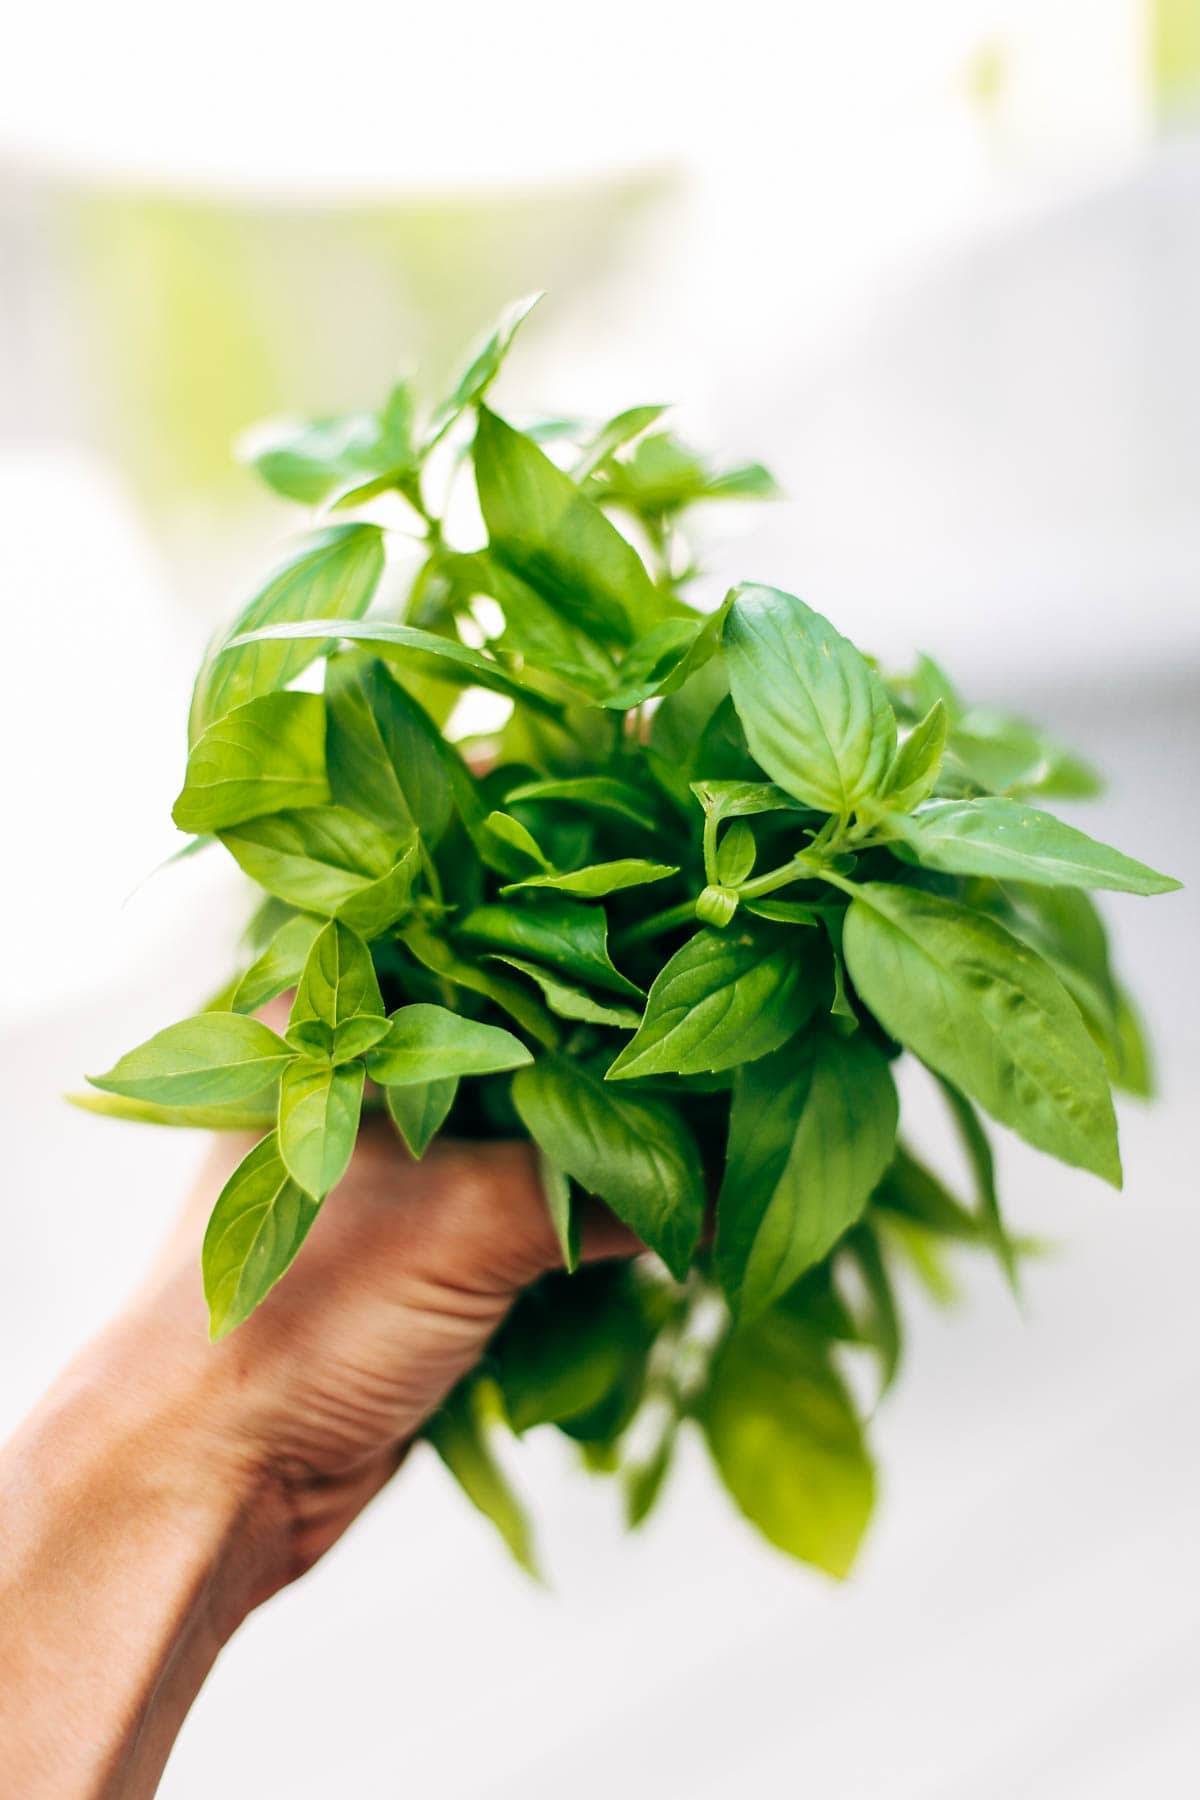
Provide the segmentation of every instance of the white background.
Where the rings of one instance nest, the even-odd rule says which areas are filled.
[[[286,520],[146,489],[115,432],[82,427],[104,378],[79,327],[95,297],[54,258],[65,196],[123,183],[281,210],[360,197],[547,190],[653,177],[655,203],[600,244],[582,202],[579,232],[517,258],[516,289],[556,282],[503,390],[513,405],[596,408],[674,396],[698,438],[773,462],[791,497],[785,506],[715,521],[710,589],[743,574],[790,584],[890,658],[934,647],[972,694],[1043,713],[1115,777],[1095,831],[1196,883],[1200,533],[1200,143],[1156,130],[1139,4],[857,3],[832,7],[450,7],[410,20],[396,8],[207,7],[202,16],[131,5],[25,17],[0,72],[0,570],[9,673],[0,720],[9,870],[0,901],[6,956],[0,1075],[6,1146],[0,1293],[0,1428],[12,1422],[132,1280],[195,1165],[192,1141],[99,1123],[61,1107],[59,1090],[193,1003],[220,972],[240,898],[204,857],[124,898],[167,848],[189,671],[207,627],[238,598],[229,572],[267,563]],[[696,1446],[644,1537],[623,1539],[610,1500],[535,1438],[518,1462],[541,1521],[555,1592],[529,1590],[431,1461],[420,1457],[324,1567],[249,1623],[199,1702],[163,1788],[167,1795],[539,1796],[810,1791],[832,1800],[1102,1800],[1194,1794],[1200,1769],[1195,1284],[1196,910],[1188,894],[1108,908],[1162,1047],[1163,1104],[1123,1118],[1127,1189],[1120,1197],[1007,1143],[1002,1166],[1014,1222],[1064,1244],[1031,1274],[1024,1318],[983,1269],[951,1317],[914,1300],[909,1367],[875,1427],[885,1486],[880,1518],[854,1582],[836,1589],[761,1548],[720,1497]],[[356,381],[321,211],[309,239],[330,300],[325,365]]]

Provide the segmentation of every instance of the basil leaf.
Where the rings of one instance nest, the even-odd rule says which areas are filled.
[[[499,372],[518,329],[542,297],[540,290],[518,299],[505,309],[496,325],[475,350],[451,392],[435,411],[430,421],[424,445],[426,451],[434,446],[468,407],[482,398]]]
[[[953,720],[947,747],[977,785],[989,790],[1016,794],[1032,793],[1063,798],[1089,798],[1102,791],[1103,783],[1092,768],[1027,722],[1008,715],[975,708]]]
[[[722,1285],[740,1317],[750,1318],[769,1306],[827,1253],[858,1218],[894,1155],[898,1102],[886,1058],[860,1033],[845,1037],[827,1031],[741,1068],[736,1076],[725,1175],[718,1203],[717,1268]]]
[[[319,1204],[290,1178],[281,1158],[274,1133],[257,1145],[234,1171],[219,1196],[207,1226],[202,1253],[204,1289],[210,1315],[210,1336],[214,1341],[225,1336],[250,1315],[293,1261],[316,1215]]]
[[[987,1134],[970,1101],[950,1082],[939,1076],[938,1081],[956,1127],[975,1180],[982,1235],[988,1239],[1014,1294],[1019,1292],[1015,1249],[1005,1229],[1000,1210],[995,1178],[994,1160]]]
[[[680,873],[677,867],[633,858],[612,861],[561,874],[543,874],[516,881],[500,889],[501,895],[529,889],[549,889],[590,898],[601,897],[613,892],[658,881]]]
[[[95,1088],[132,1099],[174,1105],[212,1105],[246,1100],[276,1080],[292,1054],[288,1046],[262,1023],[231,1012],[210,1011],[168,1027],[122,1057],[106,1075],[87,1078]]]
[[[342,920],[367,939],[378,936],[408,908],[419,852],[414,838],[404,839],[338,805],[275,814],[225,830],[218,835],[244,872],[270,893],[299,909]]]
[[[383,480],[390,487],[417,470],[417,456],[411,439],[412,397],[407,382],[394,387],[382,411],[334,416],[301,423],[284,421],[256,429],[243,446],[243,457],[276,493],[305,505],[318,506],[340,493],[366,497],[362,490]]]
[[[607,946],[607,921],[603,908],[567,900],[532,898],[521,906],[488,905],[474,909],[462,922],[461,935],[502,953],[514,953],[605,990],[641,1001],[642,991],[617,970],[610,959]]]
[[[581,1222],[579,1210],[574,1204],[569,1175],[543,1152],[538,1151],[539,1175],[548,1213],[558,1241],[566,1273],[571,1274],[578,1268],[581,1248]]]
[[[891,826],[925,866],[955,873],[1010,877],[1036,883],[1106,889],[1148,895],[1172,891],[1182,885],[1047,814],[1009,798],[995,797],[961,801],[933,801],[909,817],[890,821]]]
[[[193,1105],[168,1104],[103,1093],[69,1093],[64,1097],[72,1106],[97,1115],[134,1122],[185,1129],[250,1131],[263,1133],[274,1126],[277,1110],[277,1097],[273,1087],[264,1087],[257,1096],[243,1101]]]
[[[533,665],[597,701],[611,688],[615,673],[612,652],[558,610],[555,604],[488,552],[447,556],[440,565],[464,602],[478,594],[496,599],[504,611],[504,631],[493,647],[520,655]]]
[[[616,452],[645,431],[669,409],[662,405],[646,405],[627,409],[607,421],[594,435],[582,450],[578,461],[571,472],[573,481],[581,484],[603,463]]]
[[[822,1343],[804,1324],[775,1311],[727,1337],[713,1360],[708,1388],[697,1403],[700,1421],[721,1479],[742,1512],[776,1547],[839,1578],[848,1575],[873,1508],[875,1489],[874,1473],[851,1400]]]
[[[584,989],[529,961],[502,955],[493,955],[490,960],[501,962],[525,975],[539,986],[548,1007],[559,1017],[582,1022],[628,1029],[636,1029],[640,1015],[632,1009],[609,1002],[601,1002]]]
[[[756,859],[756,843],[752,829],[742,818],[734,821],[722,838],[717,852],[716,871],[719,882],[725,886],[736,887],[750,875]]]
[[[325,768],[325,706],[319,695],[283,692],[262,695],[237,708],[206,728],[190,750],[184,787],[173,806],[172,818],[181,831],[209,832],[264,814],[326,802],[330,797]]]
[[[805,1024],[816,1005],[816,963],[805,960],[793,938],[756,925],[742,930],[700,930],[672,956],[653,982],[639,1030],[608,1069],[606,1080],[623,1079],[668,1073],[693,1074],[730,1068],[775,1050]]]
[[[659,817],[639,789],[617,778],[602,776],[581,776],[572,778],[548,779],[522,783],[507,792],[504,803],[509,806],[528,801],[558,801],[618,817],[647,830],[658,830]]]
[[[496,661],[456,639],[404,623],[375,619],[339,621],[320,617],[297,623],[277,624],[242,633],[230,640],[233,648],[281,642],[324,642],[341,640],[375,645],[378,655],[401,666],[425,671],[434,678],[467,687],[480,687],[501,694],[555,720],[561,716],[561,706],[535,689],[508,675]]]
[[[810,806],[845,818],[881,790],[896,745],[896,720],[881,681],[866,659],[821,616],[794,597],[773,588],[749,585],[736,588],[723,639],[733,699],[752,754],[774,782]]]
[[[779,810],[804,811],[806,806],[772,783],[729,780],[706,780],[690,783],[691,790],[707,813],[718,822],[733,818],[747,817]]]
[[[489,999],[506,1011],[538,1042],[550,1048],[557,1046],[559,1033],[551,1016],[520,984],[501,977],[470,960],[421,922],[404,927],[402,942],[420,964],[443,980]]]
[[[371,955],[362,940],[345,925],[333,920],[315,937],[303,969],[288,1023],[287,1039],[305,1054],[338,1064],[358,1055],[388,1030],[385,1011]]]
[[[540,1580],[531,1530],[524,1511],[494,1455],[488,1440],[487,1384],[477,1379],[457,1386],[422,1431],[469,1500],[496,1527],[519,1566],[535,1579]]]
[[[379,660],[356,655],[331,657],[326,678],[327,727],[326,758],[333,801],[370,816],[388,829],[406,836],[413,827],[432,850],[446,831],[452,811],[451,785],[443,757],[430,741],[429,723],[418,706]]]
[[[348,1167],[357,1136],[364,1084],[364,1068],[359,1060],[334,1067],[326,1060],[297,1056],[284,1070],[280,1091],[278,1138],[281,1158],[292,1180],[319,1201],[337,1185]]]
[[[758,499],[776,497],[778,491],[771,475],[761,464],[742,464],[723,471],[711,470],[707,463],[670,433],[660,432],[643,438],[630,457],[611,462],[603,468],[600,492],[606,500],[613,501],[645,518],[667,517],[699,501],[727,498]]]
[[[939,1178],[899,1143],[895,1157],[872,1198],[872,1207],[901,1216],[937,1236],[972,1244],[981,1243],[983,1231],[978,1218],[949,1193]]]
[[[653,697],[676,692],[713,657],[718,648],[731,601],[728,597],[716,611],[702,618],[670,618],[662,621],[633,646],[610,681],[607,691],[598,696],[603,705],[613,710],[628,710]]]
[[[313,943],[324,927],[323,920],[306,914],[298,914],[287,919],[256,960],[240,977],[230,996],[230,1010],[240,1013],[251,1013],[297,983]]]
[[[534,837],[520,821],[508,814],[500,811],[491,811],[484,821],[485,829],[511,849],[525,862],[531,862],[542,870],[554,873],[552,866]]]
[[[286,687],[318,654],[322,640],[257,642],[235,649],[231,641],[266,625],[317,618],[342,621],[360,618],[366,612],[381,576],[384,560],[382,531],[375,525],[355,523],[332,527],[308,537],[242,610],[227,634],[211,648],[196,680],[189,725],[190,741],[195,742],[208,725],[241,704],[266,693]]]
[[[558,1272],[545,1278],[523,1294],[490,1346],[490,1355],[511,1427],[519,1435],[541,1424],[574,1422],[594,1413],[625,1387],[631,1372],[636,1381],[644,1369],[649,1339],[644,1315],[638,1306],[629,1268],[616,1264],[597,1264],[583,1270],[573,1280]]]
[[[847,964],[860,998],[892,1035],[1031,1144],[1120,1186],[1121,1177],[1115,1120],[1101,1057],[1070,997],[1045,961],[991,919],[936,895],[880,882],[860,887],[846,917],[843,942]]]
[[[544,1056],[514,1077],[512,1092],[518,1115],[540,1149],[587,1191],[598,1196],[682,1279],[698,1240],[705,1204],[698,1149],[678,1114],[665,1102],[617,1094],[583,1066]]]
[[[389,1088],[468,1075],[483,1075],[511,1070],[533,1061],[529,1051],[508,1031],[463,1017],[440,1006],[421,1003],[407,1006],[392,1014],[388,1035],[366,1053],[367,1068],[373,1079]]]
[[[946,743],[948,724],[945,706],[940,699],[935,701],[925,716],[899,746],[886,779],[885,790],[888,806],[899,811],[911,811],[932,793],[937,782]]]
[[[385,1087],[383,1091],[388,1112],[407,1149],[414,1159],[419,1161],[443,1125],[453,1105],[458,1089],[458,1077],[451,1077],[392,1087]]]
[[[481,406],[473,453],[480,505],[489,536],[489,551],[496,560],[523,579],[566,619],[601,643],[628,644],[661,620],[664,604],[634,548],[537,445],[486,408]]]

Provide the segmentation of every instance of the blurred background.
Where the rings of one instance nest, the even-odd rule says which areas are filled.
[[[226,1794],[484,1797],[717,1796],[804,1788],[829,1800],[1172,1800],[1200,1789],[1200,1583],[1195,1118],[1200,638],[1200,0],[741,0],[736,8],[609,0],[602,11],[522,0],[426,8],[210,0],[201,13],[114,0],[104,8],[27,9],[8,27],[0,77],[0,576],[7,664],[0,727],[7,851],[0,1069],[7,1171],[0,1281],[0,1430],[6,1430],[132,1283],[197,1164],[198,1142],[73,1114],[58,1095],[215,986],[241,915],[238,889],[206,857],[137,885],[170,849],[190,675],[208,633],[270,565],[298,519],[230,458],[233,437],[264,414],[373,405],[396,373],[418,366],[434,391],[463,346],[515,294],[547,288],[498,389],[502,406],[604,415],[632,402],[675,400],[684,436],[775,469],[788,498],[744,517],[723,513],[705,551],[712,602],[730,578],[767,579],[798,592],[890,662],[930,648],[972,698],[1037,715],[1112,777],[1088,827],[1191,884],[1153,909],[1119,898],[1106,911],[1159,1045],[1160,1105],[1123,1110],[1127,1191],[1117,1196],[1006,1140],[1001,1165],[1014,1224],[1064,1244],[1031,1272],[1023,1317],[988,1271],[970,1272],[955,1313],[914,1300],[910,1364],[876,1425],[885,1503],[856,1578],[838,1590],[756,1543],[715,1489],[696,1447],[644,1537],[622,1539],[615,1505],[534,1434],[517,1469],[540,1514],[553,1594],[528,1587],[425,1454],[322,1568],[250,1622],[197,1704],[163,1785],[169,1800]]]

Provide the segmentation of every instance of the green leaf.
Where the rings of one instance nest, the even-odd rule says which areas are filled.
[[[280,1155],[293,1181],[319,1201],[336,1186],[346,1171],[356,1142],[364,1084],[364,1068],[360,1060],[334,1067],[324,1060],[298,1056],[285,1068],[281,1082],[278,1132]]]
[[[484,820],[485,827],[495,838],[499,838],[510,849],[515,850],[520,858],[532,863],[541,870],[553,873],[553,868],[534,837],[520,821],[508,814],[494,809]]]
[[[550,1010],[560,1017],[581,1022],[630,1029],[635,1029],[641,1016],[631,1008],[598,1000],[584,989],[533,962],[505,955],[493,954],[491,960],[502,962],[535,982],[539,987]]]
[[[607,920],[602,907],[548,897],[531,898],[520,906],[488,905],[474,909],[461,923],[461,935],[498,952],[526,958],[593,986],[641,1001],[642,992],[615,968],[607,949]]]
[[[725,1175],[718,1203],[717,1268],[723,1287],[741,1318],[760,1313],[824,1256],[863,1213],[870,1195],[893,1158],[899,1105],[886,1059],[860,1032],[846,1038],[826,1031],[794,1044],[737,1071]]]
[[[419,1161],[443,1125],[454,1103],[458,1088],[458,1077],[384,1088],[384,1097],[390,1117],[413,1158]]]
[[[489,1442],[489,1423],[485,1384],[477,1379],[459,1385],[424,1427],[424,1434],[473,1506],[494,1524],[517,1562],[533,1579],[540,1580],[531,1530],[525,1512],[494,1455]]]
[[[1058,745],[1027,721],[976,707],[954,719],[948,740],[948,749],[973,782],[988,790],[1014,794],[1031,793],[1062,798],[1090,798],[1101,791],[1103,784],[1096,772],[1079,758]]]
[[[938,1080],[974,1176],[981,1233],[990,1243],[1014,1295],[1019,1291],[1016,1252],[1003,1223],[996,1186],[993,1154],[986,1132],[971,1102],[950,1082],[939,1076]]]
[[[214,1340],[224,1337],[251,1314],[290,1265],[316,1216],[319,1204],[290,1178],[281,1158],[274,1133],[257,1145],[234,1171],[219,1196],[207,1227],[202,1254],[204,1289],[210,1315],[210,1335]]]
[[[575,1272],[579,1265],[581,1245],[581,1221],[578,1207],[574,1205],[570,1179],[566,1172],[543,1152],[538,1151],[539,1175],[547,1209],[563,1259],[564,1268],[568,1274]]]
[[[803,1323],[773,1311],[728,1337],[718,1351],[698,1411],[719,1475],[739,1508],[771,1543],[795,1557],[840,1578],[849,1574],[873,1507],[875,1491],[874,1473],[851,1400],[822,1343]]]
[[[711,469],[706,462],[670,433],[661,432],[643,438],[630,457],[609,463],[602,472],[602,495],[644,517],[669,516],[701,501],[732,498],[759,499],[776,497],[778,490],[768,471],[759,463],[735,466],[723,471]]]
[[[529,1051],[508,1031],[469,1019],[437,1005],[413,1004],[392,1013],[388,1035],[366,1053],[366,1065],[372,1079],[389,1088],[470,1075],[484,1075],[510,1070],[533,1061]]]
[[[430,420],[424,447],[426,451],[437,443],[459,416],[471,405],[481,400],[498,374],[518,329],[543,296],[539,290],[512,302],[503,312],[495,327],[478,344],[447,398],[438,407]]]
[[[615,453],[644,432],[669,409],[663,405],[645,405],[628,409],[612,417],[597,431],[583,448],[578,461],[570,473],[574,482],[581,484],[603,463]]]
[[[243,648],[231,648],[231,640],[268,625],[319,618],[341,622],[361,617],[367,610],[383,571],[383,535],[377,526],[357,523],[334,526],[308,537],[240,612],[227,634],[212,646],[197,678],[188,730],[193,743],[207,726],[236,707],[260,695],[285,687],[318,655],[322,640],[255,642]]]
[[[358,1055],[383,1036],[389,1027],[370,951],[356,933],[340,922],[332,921],[315,938],[305,963],[289,1018],[287,1038],[302,1053],[338,1064]]]
[[[1035,1146],[1120,1186],[1121,1175],[1115,1121],[1102,1060],[1075,1006],[1048,964],[993,920],[936,895],[880,882],[860,887],[846,917],[843,944],[848,968],[860,998],[891,1035]]]
[[[702,618],[670,618],[662,621],[634,644],[599,699],[606,708],[623,711],[640,705],[650,697],[675,693],[716,654],[732,598],[728,598],[718,610]]]
[[[751,874],[756,858],[756,843],[752,828],[742,818],[733,822],[722,838],[717,852],[716,871],[720,884],[735,888]]]
[[[502,605],[505,631],[491,646],[523,657],[527,662],[598,702],[611,689],[615,667],[612,652],[561,612],[553,602],[488,552],[447,556],[440,565],[464,604],[476,595],[490,596]]]
[[[733,699],[753,756],[773,780],[800,801],[843,818],[881,791],[896,744],[896,721],[881,681],[865,658],[822,617],[796,598],[773,588],[749,585],[738,587],[723,635]]]
[[[557,1045],[559,1033],[551,1016],[520,983],[507,980],[471,960],[421,922],[412,922],[402,932],[402,942],[420,964],[443,980],[489,999],[506,1011],[538,1042],[551,1049]]]
[[[747,817],[780,810],[805,811],[805,805],[773,783],[729,780],[706,780],[690,783],[691,790],[709,816],[717,822],[727,819]]]
[[[484,688],[516,701],[554,720],[561,716],[561,705],[509,675],[495,660],[454,638],[402,623],[377,619],[353,619],[342,623],[326,616],[297,623],[274,624],[240,634],[231,640],[232,648],[283,642],[325,642],[342,640],[370,644],[387,660],[459,686]]]
[[[886,778],[885,793],[888,806],[899,811],[910,811],[932,793],[937,781],[945,748],[948,724],[946,710],[942,700],[934,701],[928,712],[899,746]]]
[[[513,1100],[524,1125],[543,1153],[587,1190],[605,1200],[617,1216],[660,1256],[677,1279],[683,1277],[697,1243],[703,1216],[704,1192],[699,1151],[678,1114],[666,1103],[617,1093],[582,1066],[545,1056],[513,1078]]]
[[[246,438],[241,454],[272,490],[287,498],[309,506],[321,505],[337,495],[355,494],[385,478],[389,487],[416,471],[417,457],[411,440],[412,398],[407,383],[397,384],[382,411],[347,414],[302,422],[285,420],[256,427]]]
[[[499,889],[502,895],[529,889],[549,889],[589,898],[597,898],[613,892],[662,880],[678,873],[678,867],[630,858],[597,864],[567,873],[538,875],[514,882]]]
[[[276,814],[223,831],[220,838],[245,873],[270,893],[302,910],[340,919],[366,939],[379,935],[407,909],[418,866],[418,847],[414,837],[406,839],[338,805]]]
[[[1106,889],[1148,895],[1172,891],[1182,885],[1047,814],[1008,797],[985,798],[962,801],[931,801],[909,817],[891,820],[891,826],[924,866],[955,873],[1011,878],[1042,884]]]
[[[602,513],[534,442],[481,406],[474,450],[475,472],[491,555],[532,587],[565,618],[601,643],[629,644],[663,618],[664,604],[635,550]]]
[[[245,1101],[207,1105],[176,1105],[100,1093],[69,1093],[65,1097],[72,1106],[97,1115],[133,1122],[187,1129],[252,1131],[259,1132],[270,1130],[275,1123],[277,1108],[275,1089],[262,1088],[260,1097]]]
[[[438,844],[448,825],[452,810],[451,784],[443,756],[431,741],[427,717],[379,660],[355,654],[334,656],[329,662],[326,683],[327,723],[326,758],[333,801],[368,815],[386,828],[406,836],[414,827],[431,850]]]
[[[653,983],[639,1030],[608,1069],[607,1080],[672,1073],[691,1074],[730,1068],[774,1051],[804,1025],[817,1003],[816,961],[807,961],[795,938],[758,925],[740,930],[700,930],[670,958]]]
[[[209,1011],[168,1027],[122,1057],[106,1075],[87,1078],[94,1087],[135,1100],[174,1105],[209,1106],[246,1100],[274,1082],[293,1053],[287,1045],[261,1022],[230,1012]]]
[[[984,1234],[978,1218],[950,1194],[939,1178],[899,1143],[895,1157],[872,1198],[872,1207],[910,1220],[931,1234],[974,1245],[981,1243]]]
[[[259,956],[240,977],[230,997],[230,1010],[241,1013],[251,1013],[296,984],[300,977],[313,943],[324,927],[323,919],[301,913],[287,918]]]
[[[212,832],[257,816],[326,802],[330,797],[325,768],[325,708],[320,695],[282,692],[265,694],[238,707],[206,728],[190,750],[184,787],[173,806],[172,818],[181,831]]]
[[[505,797],[505,805],[537,801],[558,801],[618,817],[647,830],[658,830],[660,821],[653,806],[639,789],[617,778],[597,775],[525,782],[508,791]]]
[[[593,1413],[626,1384],[628,1374],[641,1375],[649,1340],[645,1317],[638,1305],[630,1268],[611,1263],[592,1265],[570,1280],[562,1273],[552,1274],[533,1286],[521,1298],[489,1348],[511,1428],[519,1434],[545,1423],[563,1424]]]
[[[859,1337],[876,1349],[880,1361],[880,1397],[886,1394],[898,1373],[902,1350],[901,1322],[897,1303],[879,1233],[870,1223],[864,1221],[855,1227],[846,1240],[846,1248],[857,1266],[868,1301],[868,1309],[858,1322]]]

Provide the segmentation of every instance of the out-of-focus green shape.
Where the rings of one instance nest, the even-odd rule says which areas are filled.
[[[1194,115],[1200,111],[1200,0],[1150,0],[1149,43],[1150,73],[1155,111],[1160,121],[1170,123],[1185,114]]]

